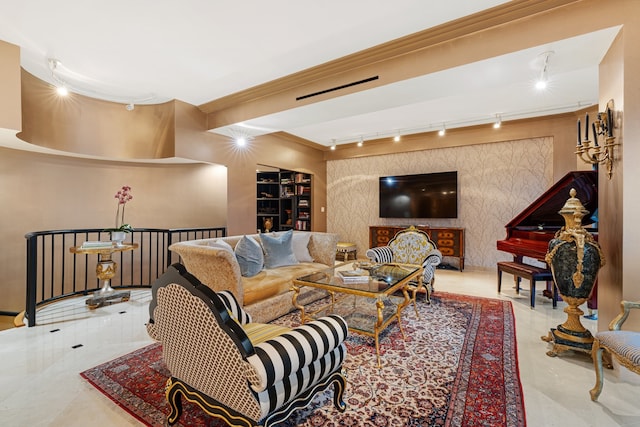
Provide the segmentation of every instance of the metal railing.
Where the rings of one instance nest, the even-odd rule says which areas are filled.
[[[27,252],[26,299],[25,317],[30,327],[36,325],[36,310],[39,306],[73,295],[86,295],[99,289],[101,285],[96,273],[97,255],[71,253],[70,248],[81,245],[86,241],[110,240],[110,234],[100,229],[79,229],[75,230],[58,230],[33,232],[25,235]],[[116,274],[109,282],[113,288],[147,288],[173,263],[178,261],[180,257],[167,249],[171,244],[179,241],[221,237],[226,237],[226,227],[205,228],[156,229],[148,228],[137,228],[127,235],[125,243],[138,243],[138,249],[131,251],[113,253],[112,258],[117,264]]]

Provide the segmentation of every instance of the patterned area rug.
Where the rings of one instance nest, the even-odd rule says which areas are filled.
[[[397,325],[392,324],[380,338],[383,369],[377,369],[373,338],[351,334],[347,340],[348,355],[344,365],[348,381],[344,399],[349,408],[343,413],[336,411],[332,404],[333,388],[318,396],[307,409],[297,411],[285,426],[472,426],[526,426],[522,391],[518,371],[513,312],[511,302],[436,292],[429,306],[419,298],[418,306],[421,319],[417,319],[412,306],[406,307],[403,316],[403,327],[407,340],[403,340]],[[81,373],[94,386],[134,416],[149,426],[163,426],[169,411],[164,396],[164,386],[169,373],[164,365],[159,344],[153,344]],[[225,426],[219,420],[207,416],[195,405],[183,400],[184,411],[179,426]],[[281,325],[296,326],[300,315],[295,312],[277,320]]]

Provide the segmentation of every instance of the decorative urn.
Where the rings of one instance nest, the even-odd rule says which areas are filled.
[[[554,357],[559,353],[569,350],[575,350],[590,353],[593,341],[593,335],[580,323],[580,317],[585,313],[578,307],[589,299],[594,287],[599,269],[606,263],[600,247],[593,237],[582,225],[582,219],[588,212],[576,196],[576,189],[571,189],[569,198],[558,214],[563,216],[565,224],[549,243],[548,250],[545,259],[552,271],[554,283],[567,306],[564,310],[567,315],[567,320],[556,328],[552,328],[548,335],[541,338],[545,341],[553,343],[553,349],[546,354]]]

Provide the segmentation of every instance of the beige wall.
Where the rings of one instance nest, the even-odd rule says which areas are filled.
[[[368,226],[373,225],[411,225],[426,224],[436,227],[465,227],[465,266],[495,268],[496,261],[513,259],[511,255],[496,250],[496,242],[506,237],[505,225],[545,191],[553,182],[552,170],[553,144],[551,137],[515,141],[499,142],[489,144],[471,145],[332,161],[328,162],[329,195],[328,226],[329,231],[338,233],[341,239],[357,243],[359,255],[363,257],[369,244]],[[380,218],[378,211],[379,176],[458,171],[458,219],[396,219]],[[458,260],[452,259],[445,261],[458,268]]]
[[[0,42],[0,128],[11,129],[17,131],[21,129],[21,105],[20,82],[20,47],[1,41]]]
[[[131,185],[134,199],[127,204],[126,221],[137,227],[167,228],[172,227],[226,226],[226,167],[202,164],[176,165],[146,164],[91,160],[33,153],[25,151],[0,148],[0,198],[3,208],[0,212],[0,240],[4,243],[0,248],[0,269],[4,278],[0,283],[0,311],[22,311],[25,306],[26,273],[25,254],[26,243],[24,234],[34,231],[82,228],[105,228],[114,226],[117,203],[113,195],[123,185]]]
[[[158,159],[174,157],[174,102],[155,105],[137,105],[133,111],[127,111],[124,104],[103,101],[71,93],[65,97],[59,96],[51,86],[23,70],[22,75],[22,131],[18,136],[23,140],[36,145],[71,153],[121,159]]]
[[[326,207],[326,163],[323,158],[323,151],[309,146],[292,136],[280,133],[262,136],[248,142],[247,147],[239,148],[228,138],[206,131],[206,116],[197,107],[177,101],[176,106],[176,156],[225,165],[228,169],[228,231],[230,235],[256,232],[256,171],[261,164],[283,169],[294,170],[313,174],[312,211],[312,230],[317,231],[326,231],[326,212],[322,212],[322,207]]]
[[[640,14],[629,15],[620,34],[611,47],[600,67],[600,103],[602,110],[611,98],[615,102],[615,127],[614,134],[620,144],[616,149],[613,178],[610,180],[601,175],[599,182],[602,209],[600,213],[601,244],[607,261],[599,276],[599,329],[606,329],[608,323],[619,311],[619,303],[622,299],[640,301],[640,287],[637,282],[640,275],[640,246],[637,242],[640,238],[640,230],[637,224],[637,217],[640,210],[640,196],[636,187],[640,179],[640,169],[637,164],[640,157],[640,149],[636,143],[640,138],[640,79],[640,57],[637,47],[640,42]],[[640,329],[640,316],[632,315],[625,325],[625,329]]]

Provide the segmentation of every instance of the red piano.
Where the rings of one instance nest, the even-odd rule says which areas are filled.
[[[598,178],[597,171],[574,171],[568,173],[506,225],[507,234],[506,239],[497,241],[497,249],[512,254],[516,263],[523,263],[523,257],[529,257],[543,262],[548,249],[548,244],[555,234],[564,224],[564,219],[558,213],[569,197],[570,188],[576,188],[577,196],[590,214],[583,218],[582,225],[586,228],[597,238],[597,229],[593,226],[598,223],[592,217],[598,206]]]

